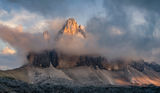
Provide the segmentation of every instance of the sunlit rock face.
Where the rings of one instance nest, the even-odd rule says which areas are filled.
[[[72,35],[77,36],[82,38],[86,38],[86,34],[85,31],[84,26],[80,25],[79,26],[74,18],[69,18],[66,22],[62,29],[59,31],[58,36],[59,37],[62,35],[69,35],[74,36]]]
[[[64,34],[75,35],[77,33],[78,33],[79,26],[78,25],[76,21],[72,18],[71,18],[67,20],[64,30]]]

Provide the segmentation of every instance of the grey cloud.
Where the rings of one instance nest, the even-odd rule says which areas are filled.
[[[37,33],[33,34],[25,32],[21,32],[17,31],[17,29],[16,28],[12,28],[7,26],[5,26],[1,24],[0,25],[0,38],[4,41],[8,43],[19,51],[22,52],[27,53],[25,52],[32,51],[39,51],[44,49],[46,48],[45,44],[46,46],[45,39],[44,41],[42,33]]]
[[[61,17],[76,16],[77,13],[79,13],[79,11],[84,12],[81,10],[83,10],[87,7],[85,6],[89,7],[90,3],[92,5],[94,5],[94,0],[7,0],[7,4],[8,3],[11,5],[15,5],[17,7],[19,6],[30,11],[31,12],[39,13],[39,14],[44,16],[47,17]],[[76,3],[76,7],[75,5]],[[74,13],[76,14],[73,14]]]
[[[128,6],[142,8],[150,11],[154,11],[158,12],[160,7],[160,5],[159,7],[160,1],[158,0],[120,0],[122,1],[116,0],[104,0],[104,5],[106,5],[110,4],[110,6],[113,5],[113,7],[117,8],[116,7],[124,6]]]
[[[67,13],[68,9],[68,5],[65,3],[67,3],[66,0],[8,0],[11,4],[15,4],[24,8],[32,12],[40,13],[41,14],[46,16],[51,15],[61,15]]]
[[[119,57],[131,57],[131,56],[136,58],[147,59],[154,57],[152,56],[156,57],[152,54],[153,50],[160,47],[160,43],[159,45],[160,40],[154,37],[153,33],[155,33],[156,25],[159,21],[157,20],[159,17],[159,11],[157,11],[160,6],[158,5],[160,1],[156,0],[150,1],[152,0],[104,0],[104,4],[103,5],[105,9],[106,15],[107,16],[102,18],[98,17],[94,17],[89,20],[87,24],[87,31],[91,32],[95,34],[99,37],[99,44],[103,47],[105,47],[108,52],[106,52],[106,55],[112,58]],[[140,24],[134,26],[132,13],[136,12],[138,11],[141,15],[142,13],[145,21],[144,24]],[[111,34],[114,32],[118,33],[116,34],[118,35]],[[154,61],[160,61],[159,57],[158,60],[151,60]],[[134,16],[137,17],[137,16],[138,15]]]
[[[160,13],[159,10],[160,6],[158,5],[160,5],[160,1],[158,0],[121,0],[123,1],[119,3],[123,3],[123,5],[129,5],[140,8],[147,9],[145,10],[149,11],[147,10],[155,12]]]
[[[86,31],[90,32],[94,34],[93,38],[99,38],[98,45],[103,49],[105,49],[104,54],[108,57],[114,58],[117,57],[122,57],[139,58],[146,59],[156,57],[156,60],[151,60],[154,61],[160,61],[158,57],[159,53],[152,54],[154,50],[158,49],[159,51],[160,43],[159,45],[160,39],[155,38],[154,34],[156,29],[160,30],[160,28],[157,27],[159,16],[160,15],[158,10],[159,8],[160,1],[156,0],[120,0],[104,0],[104,4],[103,5],[105,9],[106,15],[105,17],[94,17],[89,20],[86,27]],[[73,14],[68,14],[71,13],[78,13],[80,8],[85,9],[86,7],[80,5],[76,5],[79,7],[72,10],[72,4],[77,4],[83,2],[89,3],[93,3],[94,4],[91,0],[88,1],[84,0],[80,1],[70,0],[8,0],[10,4],[13,4],[18,5],[32,12],[35,12],[40,14],[44,16],[61,16],[65,17]],[[42,35],[36,34],[32,35],[27,33],[18,33],[6,27],[0,26],[0,29],[8,29],[4,31],[0,30],[0,33],[1,31],[0,37],[4,40],[8,42],[13,46],[20,47],[21,48],[36,50],[37,48],[44,49],[44,42],[41,36]],[[144,24],[141,24],[135,25],[134,26],[132,13],[136,12],[137,11],[143,15],[145,21]],[[63,45],[59,45],[62,47],[63,49]],[[5,37],[5,36],[9,36],[10,37]],[[52,45],[53,48],[53,42],[51,45]],[[96,49],[99,50],[99,47]],[[23,37],[23,39],[20,38]],[[16,41],[18,40],[19,42]]]
[[[96,49],[99,50],[100,50],[95,41],[96,41],[96,37],[93,37],[92,34],[87,33],[87,39],[80,38],[75,36],[76,37],[71,37],[73,38],[72,40],[70,36],[64,35],[60,38],[62,39],[56,40],[56,39],[58,32],[56,33],[53,31],[59,31],[60,26],[63,26],[64,24],[63,19],[62,22],[58,22],[60,23],[56,25],[55,24],[54,22],[48,23],[50,24],[49,28],[50,28],[48,32],[50,38],[47,40],[44,39],[43,34],[43,33],[34,33],[21,32],[19,31],[15,28],[11,28],[11,27],[0,24],[0,38],[5,42],[6,42],[17,50],[17,53],[20,59],[21,57],[24,61],[21,62],[24,63],[26,62],[26,55],[31,52],[41,52],[45,50],[49,50],[56,49],[57,51],[61,51],[61,52],[73,55],[89,54],[93,54],[97,53]],[[60,19],[56,19],[55,22],[59,21],[61,20]],[[55,28],[55,26],[59,27],[57,28]],[[53,25],[53,29],[52,27]],[[4,62],[6,62],[5,60]]]

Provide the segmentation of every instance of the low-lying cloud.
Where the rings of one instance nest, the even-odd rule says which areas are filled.
[[[42,32],[32,33],[27,32],[19,31],[19,29],[10,27],[2,24],[0,26],[0,38],[5,42],[9,43],[9,45],[13,47],[17,52],[17,54],[21,55],[23,55],[19,57],[23,57],[25,60],[26,55],[30,52],[41,52],[45,50],[50,50],[55,49],[58,51],[72,55],[77,55],[92,54],[96,54],[96,53],[100,54],[100,49],[96,41],[97,38],[92,34],[90,33],[85,33],[87,34],[87,38],[81,38],[77,36],[74,36],[62,35],[59,40],[56,40],[58,33],[63,27],[65,23],[64,19],[56,19],[54,20],[46,22],[48,23],[48,31],[49,35],[46,41],[44,36]]]

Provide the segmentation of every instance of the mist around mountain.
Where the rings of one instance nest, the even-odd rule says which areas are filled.
[[[16,69],[4,71],[0,71],[0,82],[2,93],[6,91],[9,92],[13,91],[18,92],[35,93],[35,92],[46,93],[58,92],[71,93],[86,93],[90,92],[95,93],[97,92],[106,93],[106,91],[110,93],[116,93],[120,91],[125,93],[134,93],[136,90],[136,93],[140,92],[145,93],[149,91],[149,93],[159,91],[159,87],[155,87],[160,85],[160,65],[156,63],[151,63],[145,62],[142,58],[142,60],[129,59],[125,58],[109,59],[101,53],[95,51],[99,49],[99,48],[94,47],[91,52],[87,42],[90,34],[86,32],[84,26],[78,25],[74,18],[69,18],[65,23],[61,30],[56,34],[56,37],[52,38],[52,36],[47,30],[43,34],[43,39],[38,36],[38,40],[42,41],[45,47],[35,50],[27,48],[25,52],[25,56],[27,63],[21,67]],[[27,37],[30,34],[17,33]],[[27,46],[21,46],[21,43],[16,43],[25,49]],[[34,42],[30,41],[31,42],[26,41],[28,44],[32,44]],[[36,37],[31,36],[31,40],[35,38]],[[51,45],[54,44],[54,47]]]

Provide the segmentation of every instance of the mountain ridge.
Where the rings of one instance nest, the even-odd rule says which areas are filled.
[[[80,86],[105,86],[110,85],[127,86],[131,85],[136,86],[146,86],[152,84],[156,86],[160,86],[160,81],[159,76],[160,78],[160,72],[156,72],[153,68],[146,65],[145,64],[145,69],[142,71],[138,70],[142,67],[136,68],[135,69],[132,63],[131,63],[127,65],[122,69],[103,69],[96,67],[95,69],[93,66],[89,66],[85,65],[76,67],[68,68],[56,68],[51,65],[50,66],[46,68],[40,67],[36,67],[32,65],[27,65],[17,69],[8,71],[0,71],[0,77],[11,77],[20,80],[30,83],[36,84],[39,83],[43,84],[48,83],[52,83],[58,85]],[[144,63],[150,65],[149,63],[143,62],[138,62],[137,60],[136,65],[141,65],[141,63]],[[160,68],[160,65],[156,64],[159,66]]]
[[[31,51],[26,55],[26,58],[28,62],[27,64],[19,68],[12,70],[4,71],[0,71],[0,77],[10,77],[30,83],[37,84],[43,84],[50,83],[58,85],[80,86],[105,86],[110,85],[127,86],[131,85],[138,86],[148,85],[152,84],[156,86],[160,86],[160,65],[159,65],[155,63],[149,63],[145,62],[142,60],[133,60],[127,61],[124,59],[119,59],[109,60],[105,57],[99,54],[81,54],[77,55],[66,53],[61,52],[63,51],[59,51],[55,49],[50,50],[46,50],[37,52]],[[74,19],[71,18],[66,21],[66,23],[63,28],[62,28],[57,35],[58,36],[57,43],[61,38],[62,36],[66,35],[72,37],[76,36],[76,37],[81,38],[85,40],[87,38],[85,30],[79,25],[77,23]],[[44,39],[49,41],[48,39],[50,38],[48,32],[44,32],[43,35],[44,35]],[[82,37],[80,36],[78,34],[82,34]]]

